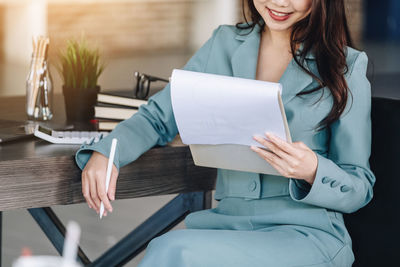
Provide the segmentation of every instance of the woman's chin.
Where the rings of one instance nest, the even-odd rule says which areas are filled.
[[[293,23],[290,21],[284,21],[278,22],[269,17],[265,17],[267,18],[263,18],[267,27],[271,30],[274,31],[286,31],[290,29]],[[269,16],[268,13],[267,16]]]
[[[290,30],[290,25],[276,25],[268,23],[266,23],[266,27],[267,26],[269,30],[277,32],[284,32]]]

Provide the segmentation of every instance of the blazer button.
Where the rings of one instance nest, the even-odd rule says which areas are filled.
[[[248,186],[249,191],[255,191],[257,187],[257,185],[256,180],[255,182],[254,180],[250,182]]]
[[[328,177],[323,177],[321,181],[322,181],[323,184],[329,183],[332,179]]]
[[[344,185],[340,187],[341,192],[347,192],[351,190],[351,187],[346,185]]]
[[[332,188],[336,187],[341,183],[335,180],[333,181],[332,181],[330,185],[331,185]]]

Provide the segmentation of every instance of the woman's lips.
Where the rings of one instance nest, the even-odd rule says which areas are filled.
[[[279,12],[275,10],[270,10],[272,9],[267,8],[270,16],[271,16],[271,18],[277,21],[284,21],[288,19],[291,15],[293,13],[287,13]]]

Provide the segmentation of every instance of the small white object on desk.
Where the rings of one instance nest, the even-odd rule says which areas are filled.
[[[108,190],[111,177],[112,170],[115,153],[116,150],[117,140],[118,139],[114,138],[112,140],[109,158],[108,161],[107,169],[106,174],[106,198],[107,196]],[[101,201],[100,210],[100,214],[99,212],[100,219],[101,219],[104,212],[104,205],[103,201]]]
[[[35,136],[45,140],[52,143],[59,144],[82,144],[86,142],[89,143],[93,139],[96,143],[103,137],[107,136],[110,132],[101,131],[103,132],[95,131],[57,131],[43,127],[38,125],[35,129],[34,134]]]

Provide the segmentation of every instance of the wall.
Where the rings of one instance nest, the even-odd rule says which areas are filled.
[[[144,1],[137,0],[133,1],[120,1],[95,3],[91,2],[85,3],[50,3],[48,6],[48,32],[53,44],[53,48],[57,48],[63,47],[67,39],[73,38],[83,34],[94,44],[95,44],[107,55],[117,56],[158,52],[159,53],[174,50],[184,52],[188,45],[190,14],[190,9],[192,2],[188,0],[150,1]]]
[[[189,46],[192,51],[197,51],[200,47],[207,39],[211,37],[213,31],[218,26],[222,24],[234,24],[238,21],[239,17],[239,6],[233,3],[240,1],[238,0],[198,0],[193,2],[191,8],[191,18],[190,22],[191,28],[189,37],[190,41]]]
[[[347,11],[346,9],[347,14],[348,22],[353,40],[356,47],[361,48],[362,37],[363,23],[363,1],[361,0],[346,0],[346,5]]]
[[[0,5],[0,62],[3,61],[4,57],[4,26],[3,28],[4,22],[4,7]]]
[[[64,47],[65,40],[85,34],[91,44],[99,47],[105,60],[110,62],[105,73],[101,77],[101,82],[108,88],[126,87],[131,86],[132,81],[131,74],[133,68],[138,70],[157,69],[156,75],[166,76],[170,71],[172,67],[182,67],[183,64],[176,64],[176,62],[186,62],[188,57],[202,45],[211,35],[212,30],[220,24],[233,24],[238,21],[243,21],[241,11],[241,0],[120,0],[116,1],[108,0],[48,0],[46,5],[45,0],[27,1],[29,0],[14,1],[9,0],[7,5],[0,4],[0,50],[3,54],[6,64],[0,64],[0,94],[5,95],[25,94],[25,87],[24,82],[28,69],[31,52],[31,40],[32,34],[39,34],[47,31],[51,39],[50,52],[50,59],[52,63],[58,62],[55,57],[59,50]],[[362,0],[345,0],[347,5],[351,31],[358,47],[362,48],[361,44],[362,22]],[[168,67],[164,66],[165,62],[175,62]],[[119,69],[115,66],[115,62],[123,67]],[[129,72],[125,70],[126,66],[130,66]],[[124,60],[124,64],[119,64],[120,60]],[[56,92],[61,87],[57,84]],[[7,22],[1,22],[2,17]],[[162,61],[165,56],[170,57]],[[138,55],[141,59],[137,60]]]
[[[51,55],[65,45],[65,40],[85,34],[92,44],[97,44],[106,55],[117,56],[122,56],[147,53],[162,53],[170,51],[180,51],[184,53],[190,51],[197,50],[202,43],[210,36],[211,32],[217,25],[226,23],[233,24],[239,20],[243,21],[241,9],[241,0],[158,0],[76,1],[49,0],[47,13],[48,33],[51,38]],[[348,12],[349,23],[353,37],[357,45],[360,45],[362,30],[362,0],[345,0]],[[1,20],[4,15],[4,6],[0,11],[0,50],[10,47],[7,51],[7,55],[12,54],[15,49],[16,42],[11,40],[4,48],[4,41],[1,37],[5,27]],[[237,4],[230,5],[233,1]]]
[[[103,1],[99,3],[88,2],[78,3],[74,2],[70,3],[58,2],[49,4],[48,10],[49,33],[54,47],[62,47],[66,40],[83,32],[92,41],[99,44],[100,48],[106,55],[121,56],[159,52],[177,51],[186,52],[195,51],[211,36],[212,30],[221,24],[234,24],[237,20],[237,6],[232,4],[232,0],[154,0],[150,1],[140,0],[133,0],[129,1]]]
[[[20,0],[21,1],[9,2],[3,6],[4,10],[4,22],[3,26],[4,34],[4,51],[5,61],[12,64],[29,64],[32,52],[32,36],[46,35],[47,29],[47,5],[45,0],[26,1]]]

